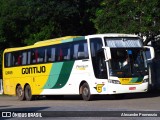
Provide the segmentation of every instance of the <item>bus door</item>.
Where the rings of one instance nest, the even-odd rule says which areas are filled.
[[[100,38],[91,38],[90,40],[91,56],[93,68],[94,74],[96,78],[101,79],[107,79],[107,72],[105,58],[104,53],[104,49],[102,49],[102,39]]]

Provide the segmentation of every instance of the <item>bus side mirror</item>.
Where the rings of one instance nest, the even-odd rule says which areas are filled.
[[[109,47],[101,47],[104,49],[105,57],[105,61],[107,61],[111,59],[111,52]]]
[[[147,61],[150,61],[154,59],[155,57],[155,55],[154,48],[149,46],[144,46],[145,50],[145,54],[146,54]]]

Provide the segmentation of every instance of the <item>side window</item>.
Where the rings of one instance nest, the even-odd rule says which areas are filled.
[[[13,55],[13,66],[18,66],[22,64],[22,54],[21,56],[20,52],[14,52]]]
[[[44,61],[46,64],[47,60],[47,47],[45,47],[44,50]]]
[[[30,50],[26,53],[28,53],[27,58],[27,64],[31,64],[31,51]]]
[[[57,52],[56,53],[56,57],[57,61],[62,61],[64,57],[64,53],[62,52],[64,52],[62,46],[58,46]]]
[[[32,49],[31,52],[31,64],[37,63],[37,57],[38,57],[37,53],[35,49]]]
[[[37,49],[32,49],[31,52],[31,62],[32,64],[39,63],[43,63],[45,59],[45,49],[43,48],[35,48]]]
[[[12,54],[10,53],[6,53],[4,59],[5,68],[6,67],[11,67],[12,65]]]
[[[22,53],[19,51],[16,52],[8,53],[5,54],[5,67],[11,67],[18,66],[26,64],[26,58],[24,53],[22,51]]]
[[[62,49],[63,51],[63,56],[64,58],[62,59],[66,60],[70,60],[71,58],[71,49],[70,44],[65,44]]]
[[[88,45],[86,41],[84,44],[83,42],[84,48],[85,58],[89,58],[88,49]]]
[[[66,43],[62,44],[62,45],[58,47],[58,61],[60,61],[64,60],[64,61],[72,59],[71,58],[71,45],[69,43]]]
[[[35,50],[37,51],[36,52],[37,56],[36,55],[37,59],[36,57],[37,60],[37,63],[43,63],[45,58],[45,49],[43,48],[39,48]]]
[[[23,65],[27,65],[41,63],[51,62],[62,61],[66,61],[80,59],[87,59],[89,58],[88,53],[88,48],[87,41],[85,40],[83,41],[79,41],[67,43],[65,43],[58,45],[49,46],[45,47],[42,47],[31,49],[20,51],[18,51],[10,53],[6,53],[4,57],[5,60],[4,61],[5,67],[9,67]]]
[[[79,42],[75,42],[73,45],[73,59],[88,59],[88,50],[87,41],[81,41]]]
[[[73,59],[78,59],[78,52],[79,44],[77,43],[73,45]]]
[[[56,48],[53,46],[49,46],[51,47],[47,47],[47,52],[46,50],[47,54],[47,62],[51,62],[55,61],[56,53]]]
[[[102,44],[102,39],[100,38],[91,38],[90,41],[91,55],[93,57],[95,57],[97,52],[97,51],[101,49],[103,45]]]
[[[26,65],[27,63],[27,51],[23,51],[22,54],[22,65]]]
[[[7,67],[9,67],[9,60],[10,62],[9,58],[9,54],[11,53],[5,53],[3,63],[4,61],[4,66]]]

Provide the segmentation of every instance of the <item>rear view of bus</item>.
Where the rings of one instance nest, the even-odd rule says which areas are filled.
[[[92,62],[95,76],[97,79],[96,83],[97,83],[96,87],[95,87],[97,91],[101,94],[118,94],[129,93],[142,92],[146,92],[148,89],[149,74],[148,72],[147,65],[154,57],[154,51],[152,47],[147,46],[143,46],[142,39],[139,37],[135,35],[117,34],[107,34],[105,35],[101,35],[90,38],[90,42],[91,54]],[[98,80],[102,79],[101,84]],[[104,80],[107,79],[107,82]]]

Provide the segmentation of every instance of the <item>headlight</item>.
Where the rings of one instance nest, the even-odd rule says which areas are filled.
[[[108,80],[109,83],[117,84],[121,84],[120,81],[116,80]]]
[[[149,78],[145,79],[144,78],[143,83],[145,83],[149,81]]]

